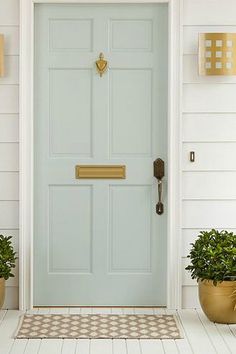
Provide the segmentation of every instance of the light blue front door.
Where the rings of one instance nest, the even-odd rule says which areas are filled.
[[[167,5],[83,5],[37,4],[35,12],[35,105],[34,130],[35,139],[34,194],[34,305],[110,305],[115,306],[166,305],[166,234],[167,194],[166,187],[164,193],[165,213],[161,216],[156,215],[157,191],[157,181],[153,176],[153,161],[159,157],[166,161],[167,89]],[[75,165],[126,165],[126,179],[75,179]],[[94,64],[102,51],[108,63],[109,69],[100,77]]]

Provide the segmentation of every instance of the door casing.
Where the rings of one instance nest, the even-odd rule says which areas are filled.
[[[182,44],[181,38],[182,0],[112,0],[108,1],[100,0],[20,0],[20,99],[19,104],[20,122],[20,207],[19,226],[20,230],[19,241],[19,307],[21,311],[33,308],[33,220],[34,172],[33,168],[34,164],[34,142],[33,125],[34,99],[33,94],[34,88],[34,3],[72,3],[85,4],[132,3],[168,3],[168,9],[169,28],[168,39],[168,128],[168,183],[167,252],[167,308],[180,309],[181,305],[181,221],[181,148],[180,140],[181,124],[181,88],[182,66],[181,62]]]

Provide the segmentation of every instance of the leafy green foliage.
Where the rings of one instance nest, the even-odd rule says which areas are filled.
[[[0,235],[0,278],[4,278],[6,280],[10,277],[14,277],[14,276],[11,272],[12,268],[15,268],[15,262],[17,258],[16,256],[16,252],[14,252],[11,240],[12,236],[6,236]]]
[[[191,272],[192,279],[204,279],[213,280],[214,285],[224,280],[236,280],[236,235],[231,232],[224,231],[226,230],[218,231],[214,229],[210,231],[201,231],[195,243],[191,243],[192,247],[188,256],[192,262],[185,269]]]

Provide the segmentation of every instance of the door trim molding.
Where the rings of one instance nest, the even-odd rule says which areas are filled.
[[[180,309],[182,300],[181,263],[181,141],[181,111],[182,83],[182,66],[181,62],[182,48],[182,0],[111,0],[107,1],[101,0],[20,0],[20,99],[19,103],[20,123],[20,207],[19,226],[20,230],[19,239],[19,310],[25,310],[33,307],[33,182],[33,168],[34,164],[33,157],[34,140],[33,131],[33,113],[34,69],[33,64],[34,42],[34,3],[103,3],[107,4],[112,3],[168,3],[169,26],[168,41],[169,54],[168,65],[168,98],[168,199],[167,266],[167,307],[171,309]]]

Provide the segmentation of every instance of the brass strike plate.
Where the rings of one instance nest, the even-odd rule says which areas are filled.
[[[126,166],[124,165],[76,165],[75,168],[75,175],[76,179],[125,179],[126,177]]]

